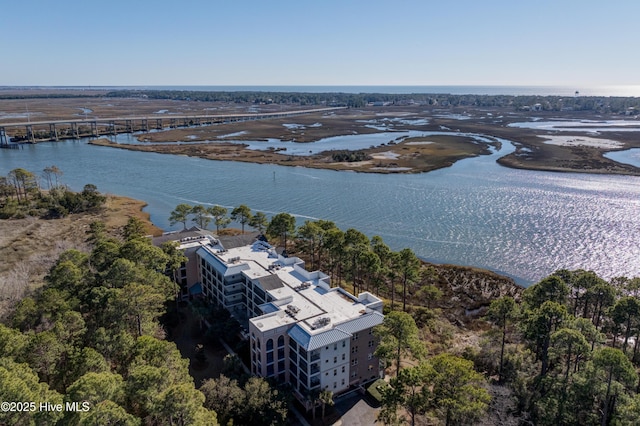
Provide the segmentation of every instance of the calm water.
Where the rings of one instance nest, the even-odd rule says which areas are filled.
[[[484,267],[511,275],[523,282],[536,281],[559,268],[588,268],[606,277],[622,275],[640,276],[640,178],[535,172],[503,168],[495,163],[495,159],[513,148],[506,143],[501,153],[461,161],[449,168],[420,175],[380,175],[204,160],[195,158],[136,152],[89,145],[82,140],[24,146],[24,150],[0,150],[0,174],[21,166],[38,173],[47,166],[56,165],[64,171],[63,182],[79,191],[85,183],[95,183],[102,192],[126,195],[146,201],[154,223],[168,229],[168,213],[179,203],[219,204],[230,208],[245,203],[251,208],[271,214],[284,211],[297,215],[300,220],[321,218],[335,221],[343,230],[353,226],[371,236],[380,235],[395,250],[410,246],[418,255],[433,261]]]

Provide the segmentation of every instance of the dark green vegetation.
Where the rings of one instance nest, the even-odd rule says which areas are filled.
[[[70,249],[61,255],[47,276],[46,285],[22,300],[0,328],[0,400],[5,401],[26,401],[58,403],[88,401],[90,408],[87,412],[44,412],[0,412],[0,424],[72,425],[77,424],[161,425],[178,424],[217,425],[215,412],[204,408],[205,396],[196,389],[188,371],[188,360],[182,358],[174,343],[164,340],[164,330],[159,320],[175,296],[175,286],[164,272],[180,263],[184,256],[167,246],[162,248],[153,247],[144,235],[144,225],[137,219],[130,219],[121,238],[108,237],[102,223],[95,222],[88,237],[94,247],[89,254]]]
[[[81,193],[72,192],[66,186],[59,184],[59,179],[64,173],[54,165],[43,170],[43,180],[47,185],[48,190],[44,191],[41,186],[39,177],[33,173],[22,168],[13,169],[7,176],[0,176],[0,219],[21,218],[32,216],[46,218],[60,218],[72,213],[94,212],[104,205],[106,198],[97,191],[97,186],[90,184],[85,185]]]
[[[537,104],[545,111],[560,111],[564,110],[624,113],[630,110],[637,114],[640,109],[640,99],[632,97],[603,97],[529,96],[426,94],[422,93],[404,94],[363,93],[356,94],[348,93],[308,93],[249,91],[236,92],[218,91],[214,92],[170,90],[119,90],[106,93],[107,97],[144,97],[152,99],[194,101],[270,104],[292,104],[361,107],[370,103],[393,104],[419,103],[427,105],[485,107],[512,107],[516,109]]]
[[[459,270],[448,275],[438,266],[420,262],[409,248],[394,253],[377,235],[370,239],[355,229],[342,231],[330,220],[307,221],[296,228],[292,215],[281,213],[273,217],[266,229],[273,242],[287,243],[287,252],[304,258],[312,269],[320,269],[331,275],[332,282],[355,292],[369,291],[389,299],[385,321],[376,332],[379,339],[377,354],[388,363],[391,387],[378,389],[382,405],[380,420],[387,424],[412,423],[423,417],[444,424],[464,424],[633,425],[640,416],[640,400],[637,370],[640,366],[640,278],[615,278],[609,282],[588,271],[559,271],[521,292],[495,298],[484,306],[484,318],[451,315],[452,300],[465,297],[478,302],[483,296],[470,285],[460,286],[464,294],[452,292],[457,280],[473,271]],[[455,342],[465,331],[477,335],[476,343]]]
[[[332,160],[336,162],[356,162],[365,160],[370,159],[370,156],[366,153],[362,151],[340,151],[332,153]]]
[[[617,278],[607,282],[592,272],[580,270],[574,271],[560,270],[524,291],[520,304],[509,298],[496,299],[491,305],[486,318],[497,327],[487,334],[479,351],[467,351],[466,356],[473,361],[479,371],[483,371],[512,392],[516,402],[515,411],[522,420],[541,425],[633,425],[640,417],[640,396],[637,370],[640,365],[640,279]]]

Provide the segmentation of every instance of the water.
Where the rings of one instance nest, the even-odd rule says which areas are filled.
[[[421,257],[438,262],[484,267],[511,275],[524,283],[537,281],[558,268],[590,268],[606,278],[621,275],[640,277],[640,228],[638,221],[640,210],[640,177],[553,173],[509,169],[500,166],[494,161],[514,148],[506,140],[500,153],[460,161],[452,167],[425,174],[405,175],[382,175],[206,160],[188,157],[136,152],[88,145],[86,140],[27,144],[23,150],[0,150],[0,173],[5,174],[19,166],[38,173],[48,166],[57,165],[64,173],[62,180],[73,189],[80,190],[85,183],[94,183],[101,192],[125,195],[146,201],[153,222],[167,230],[169,212],[179,203],[219,204],[229,208],[245,203],[253,210],[272,214],[285,211],[297,215],[300,224],[306,219],[325,219],[334,221],[341,229],[356,228],[370,236],[379,235],[396,251],[409,246]]]
[[[640,168],[640,148],[631,148],[633,149],[626,150],[607,152],[604,156],[615,161],[626,164],[629,164]]]

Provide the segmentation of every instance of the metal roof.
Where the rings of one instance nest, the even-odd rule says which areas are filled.
[[[354,319],[349,320],[335,326],[335,329],[338,329],[350,334],[352,334],[379,325],[383,322],[384,316],[380,313],[376,311],[372,311],[369,313],[363,314],[363,315]]]
[[[297,324],[288,331],[288,335],[296,341],[301,346],[305,348],[305,350],[310,351],[344,340],[351,337],[351,334],[335,328],[324,332],[313,335],[311,335],[298,324]]]

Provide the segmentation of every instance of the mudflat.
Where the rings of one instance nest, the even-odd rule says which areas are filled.
[[[640,147],[640,120],[635,125],[635,116],[591,111],[533,111],[511,106],[489,107],[431,105],[403,103],[380,106],[370,106],[296,116],[202,126],[183,127],[136,134],[140,144],[118,144],[108,138],[97,139],[91,143],[124,149],[193,156],[209,159],[251,162],[376,173],[419,173],[449,166],[459,160],[489,153],[500,146],[499,137],[511,141],[517,150],[498,160],[503,166],[539,170],[634,175],[640,175],[640,168],[614,161],[603,156],[605,152]],[[169,119],[172,114],[224,114],[309,109],[309,105],[289,105],[154,99],[95,97],[90,97],[11,99],[0,99],[0,123],[23,121],[145,116]],[[290,142],[292,147],[334,136],[355,135],[368,135],[389,131],[389,141],[381,145],[375,142],[363,149],[328,151],[306,155],[292,155],[285,149],[251,149],[237,141],[265,141],[272,139]],[[518,126],[517,123],[534,123],[542,121],[575,123],[568,128]],[[393,134],[407,131],[440,132],[434,136],[394,138]],[[602,123],[601,128],[582,126],[583,122]],[[610,123],[623,120],[628,123],[623,128]],[[341,151],[355,151],[353,155]]]

